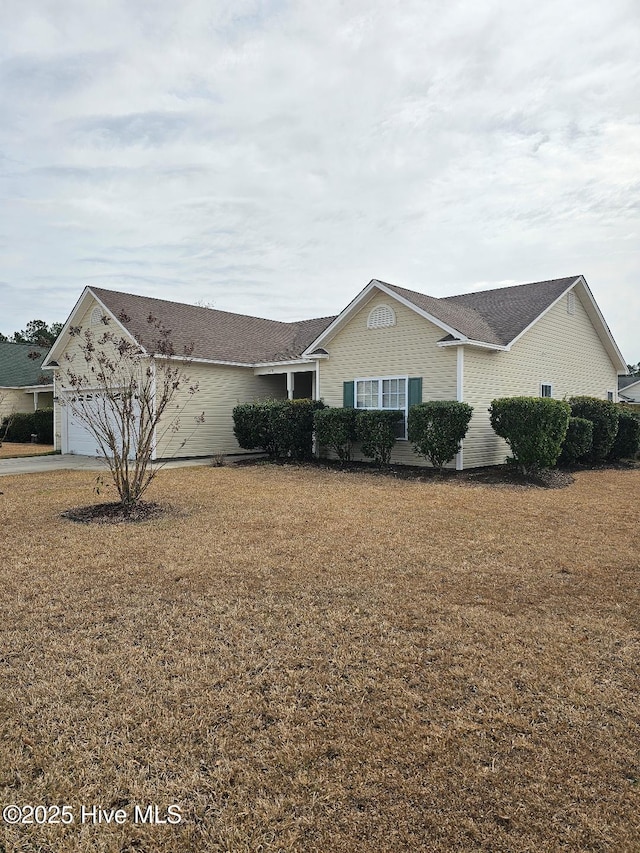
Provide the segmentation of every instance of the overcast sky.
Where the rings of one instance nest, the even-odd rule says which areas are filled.
[[[584,273],[627,362],[640,361],[640,5],[637,0],[309,0],[2,0],[0,7],[0,331],[11,333],[33,319],[64,321],[86,284],[286,320],[338,313],[373,277],[436,296]]]

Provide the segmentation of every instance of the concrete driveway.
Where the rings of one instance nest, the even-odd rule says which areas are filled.
[[[102,459],[91,457],[67,454],[63,455],[56,455],[0,459],[0,476],[48,472],[62,470],[87,470],[100,471],[106,469],[106,464]],[[198,465],[211,465],[211,458],[204,459],[184,460],[169,461],[163,466],[168,468]]]

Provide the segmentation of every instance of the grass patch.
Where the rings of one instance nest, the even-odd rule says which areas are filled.
[[[149,499],[180,512],[138,525],[72,525],[59,514],[91,499],[87,473],[67,472],[3,478],[1,566],[0,785],[2,803],[70,804],[79,817],[81,804],[128,808],[179,803],[185,820],[177,826],[6,827],[6,850],[184,853],[188,851],[454,851],[632,851],[640,848],[638,559],[636,507],[640,498],[638,470],[579,472],[569,489],[498,488],[481,482],[468,489],[448,480],[416,481],[291,466],[165,469],[150,488]]]
[[[0,446],[0,459],[5,458],[17,458],[42,455],[54,455],[56,452],[53,445],[42,445],[29,443],[3,442]]]

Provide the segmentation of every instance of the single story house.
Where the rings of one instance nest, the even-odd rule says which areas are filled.
[[[156,458],[191,457],[239,452],[233,432],[232,409],[238,403],[270,398],[313,397],[331,406],[401,409],[406,415],[412,403],[442,399],[465,401],[475,408],[469,431],[454,465],[460,469],[504,462],[508,447],[491,429],[487,408],[495,397],[526,395],[560,398],[585,394],[617,400],[618,376],[627,372],[626,365],[583,275],[448,297],[436,298],[374,279],[336,316],[292,322],[282,322],[90,287],[86,287],[45,362],[54,371],[56,445],[65,453],[95,453],[95,443],[69,407],[58,405],[70,391],[64,381],[64,362],[77,357],[78,341],[69,330],[109,322],[151,354],[148,317],[157,317],[170,332],[176,353],[191,346],[189,376],[201,389],[187,404],[180,430],[164,438],[155,449]],[[391,460],[398,463],[423,464],[406,439],[406,429],[398,439]],[[194,431],[192,420],[204,410],[205,422]]]
[[[640,376],[635,375],[619,378],[618,394],[620,401],[636,406],[640,406]]]
[[[15,343],[1,341],[0,346],[0,420],[13,412],[29,412],[41,408],[51,408],[53,404],[53,389],[51,373],[43,371],[43,362],[48,350],[29,344]]]

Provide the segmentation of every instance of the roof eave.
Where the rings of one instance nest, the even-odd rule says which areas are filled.
[[[59,362],[59,358],[66,347],[71,336],[69,332],[70,327],[74,325],[73,321],[81,311],[86,310],[86,304],[90,298],[94,299],[101,307],[117,324],[124,333],[146,354],[146,349],[138,342],[132,334],[104,303],[99,298],[89,286],[86,286],[73,308],[58,337],[49,351],[45,360],[42,365],[43,369],[56,368],[50,363],[54,361]]]
[[[583,275],[580,275],[546,308],[507,345],[509,350],[535,325],[565,297],[569,291],[579,286],[587,298],[588,303],[587,312],[603,343],[613,364],[617,362],[619,366],[617,370],[618,375],[628,375],[628,369],[624,359],[599,308]]]
[[[462,340],[446,341],[439,341],[436,345],[440,348],[464,346],[471,346],[471,347],[488,349],[496,351],[509,351],[510,347],[509,346],[486,342],[467,339]]]

